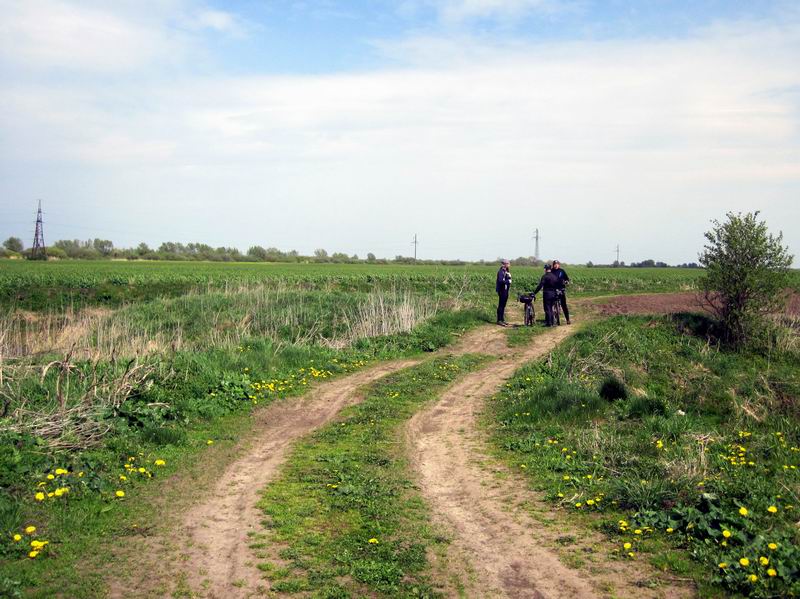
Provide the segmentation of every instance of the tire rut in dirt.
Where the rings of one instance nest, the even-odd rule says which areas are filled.
[[[557,328],[538,337],[521,352],[508,355],[476,373],[471,374],[448,390],[435,405],[413,417],[407,427],[407,447],[423,494],[433,508],[435,520],[453,536],[447,568],[465,560],[469,563],[462,573],[468,597],[551,598],[604,596],[600,589],[613,587],[617,596],[658,597],[662,592],[639,588],[642,575],[622,562],[602,563],[604,574],[599,575],[569,568],[561,562],[557,551],[547,547],[565,532],[548,530],[528,514],[525,507],[535,500],[524,481],[498,477],[493,470],[508,474],[487,456],[481,433],[477,429],[476,421],[485,399],[497,392],[520,366],[545,355],[571,333],[572,329]],[[548,519],[557,520],[559,516],[550,513]],[[687,595],[679,590],[673,596]]]

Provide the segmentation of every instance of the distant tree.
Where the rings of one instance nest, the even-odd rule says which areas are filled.
[[[592,261],[588,261],[586,264],[586,266],[590,268],[594,267],[594,263]]]
[[[370,252],[370,253],[367,254],[367,262],[374,262],[376,261],[376,257],[375,254]]]
[[[92,247],[99,253],[104,256],[107,256],[111,254],[114,248],[112,241],[108,240],[100,239],[94,239],[92,243]]]
[[[712,229],[704,234],[707,242],[699,258],[700,264],[707,269],[700,281],[708,304],[717,316],[723,332],[723,339],[735,347],[740,347],[763,340],[764,336],[770,329],[768,315],[779,310],[786,301],[785,289],[788,285],[788,270],[794,258],[782,243],[782,232],[775,236],[769,233],[765,222],[758,220],[758,210],[754,213],[728,213],[725,223],[714,220]]]
[[[151,253],[152,250],[150,248],[146,243],[143,242],[138,245],[136,249],[136,253],[140,256],[144,256]]]
[[[24,249],[24,245],[21,239],[13,236],[3,242],[3,246],[8,250],[12,252],[21,253]]]
[[[267,250],[260,246],[253,246],[248,249],[247,255],[255,259],[263,261],[267,260]]]
[[[335,263],[345,263],[349,262],[349,258],[346,253],[338,252],[334,252],[331,257],[331,260]]]
[[[47,254],[48,258],[62,259],[66,259],[68,257],[66,253],[62,248],[52,246],[47,248]]]
[[[321,248],[314,250],[314,257],[317,262],[325,262],[329,260],[328,254],[326,250]]]

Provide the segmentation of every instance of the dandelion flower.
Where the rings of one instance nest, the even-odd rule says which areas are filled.
[[[32,525],[25,528],[25,533],[28,534],[33,534],[37,530],[35,526]]]
[[[582,503],[581,502],[577,502],[576,504],[575,502],[575,507],[578,508],[582,507]]]
[[[750,563],[748,558],[740,558],[739,562],[741,566],[745,567],[749,566]]]
[[[211,445],[215,442],[214,441],[209,439],[208,441],[207,439],[207,445]]]
[[[125,492],[122,490],[117,490],[115,493],[116,497],[121,498],[122,498],[125,496]]]
[[[748,580],[752,583],[754,583],[758,581],[758,576],[754,574],[751,574],[748,578]]]
[[[777,573],[775,569],[773,568],[769,568],[767,571],[767,573],[769,577],[773,577],[776,576]]]
[[[765,566],[769,565],[769,560],[767,557],[763,556],[762,555],[759,559],[759,562],[761,566]]]
[[[635,529],[633,534],[640,535],[642,534],[642,530],[640,529]]]
[[[154,461],[154,465],[159,466],[165,466],[166,463],[165,460],[161,459],[157,459]]]
[[[13,535],[13,539],[16,543],[17,542],[21,540],[22,540],[22,536],[19,534],[15,534]]]
[[[627,550],[631,549],[632,546],[630,542],[625,542],[623,546],[624,549]]]
[[[634,552],[628,552],[628,554],[627,555],[632,558],[635,556]]]
[[[770,513],[775,513],[779,510],[778,509],[776,506],[772,505],[768,507],[767,510]]]
[[[58,468],[55,470],[55,474],[58,475],[63,475],[68,474],[68,471],[62,468]]]
[[[718,565],[719,568],[724,569],[728,567],[728,564],[725,562],[720,562]]]
[[[722,531],[722,534],[726,539],[731,537],[732,533],[728,530],[727,529]]]
[[[34,551],[30,551],[28,555],[31,559],[35,558],[38,556],[39,552],[38,550],[32,550]]]
[[[379,542],[377,538],[370,538],[368,541],[368,543],[373,544],[378,544]]]
[[[49,480],[54,480],[55,476],[52,474],[48,474],[46,478]]]
[[[666,529],[666,532],[669,533],[673,533],[674,531],[675,530],[671,527],[670,527]]]
[[[42,492],[37,492],[35,495],[36,502],[37,501],[43,501],[45,498],[45,494]]]
[[[769,543],[768,546],[769,549],[774,551],[775,550],[779,547],[778,546],[777,544],[773,542],[774,543]]]
[[[748,509],[744,507],[740,507],[739,512],[740,515],[743,516],[747,516],[749,512],[748,513]]]

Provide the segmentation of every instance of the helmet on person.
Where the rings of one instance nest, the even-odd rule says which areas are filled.
[[[544,270],[547,271],[551,271],[552,269],[552,267],[550,263],[545,263],[544,266]]]

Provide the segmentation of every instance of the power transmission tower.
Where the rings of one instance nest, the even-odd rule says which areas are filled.
[[[415,234],[412,243],[414,246],[414,263],[416,263],[417,259],[417,249],[418,243],[417,238],[417,234]]]
[[[533,238],[535,241],[535,247],[534,258],[537,262],[539,259],[539,254],[540,250],[539,247],[539,243],[540,237],[538,228],[536,228],[534,232],[534,234]]]
[[[43,233],[43,215],[41,205],[41,199],[38,203],[38,208],[34,239],[31,254],[31,259],[46,259],[46,250]]]
[[[618,267],[620,264],[619,259],[619,255],[620,251],[619,244],[617,244],[616,249],[616,263]]]

